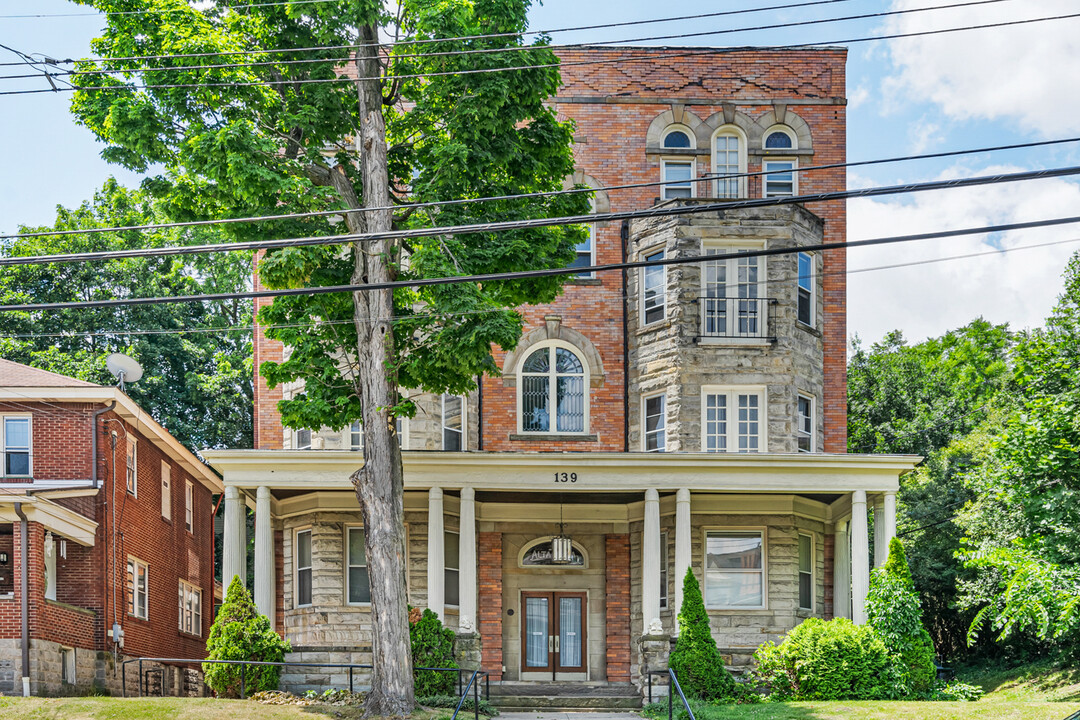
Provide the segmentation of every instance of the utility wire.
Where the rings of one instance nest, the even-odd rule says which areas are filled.
[[[599,187],[591,187],[464,199],[457,199],[351,209],[342,209],[244,217],[125,226],[1,234],[0,241],[22,238],[64,236],[111,232],[152,230],[318,217],[391,210],[417,209],[487,202],[525,199],[663,186],[672,183],[661,180]],[[787,172],[806,173],[822,170],[858,167],[916,160],[935,159],[973,154],[1050,146],[1068,143],[1080,142],[1080,137],[1067,138],[906,156],[798,167]],[[755,171],[742,173],[707,173],[688,181],[695,184],[721,179],[728,180],[763,176],[775,173],[768,171]]]
[[[101,17],[168,14],[177,12],[202,11],[190,6],[181,8],[142,10],[95,12],[87,13],[53,13],[10,15],[0,15],[0,19],[44,19],[48,18]],[[340,3],[341,0],[287,0],[283,2],[269,2],[233,5],[217,4],[206,9],[227,9],[232,10],[280,6],[290,6],[311,4]]]
[[[70,302],[1,305],[0,312],[58,310],[63,309],[164,304],[186,302],[205,302],[242,299],[321,295],[330,293],[359,292],[473,283],[481,283],[618,270],[629,270],[647,267],[668,266],[772,256],[910,242],[920,240],[941,238],[1080,223],[1080,217],[1064,218],[880,238],[705,255],[699,255],[574,267],[419,279],[373,283],[264,290],[184,296],[140,298]]]
[[[503,47],[440,51],[428,53],[410,53],[394,55],[389,58],[394,61],[415,58],[451,57],[523,52],[538,50],[571,50],[632,43],[711,36],[809,26],[856,20],[862,20],[940,10],[1009,2],[1014,0],[966,0],[962,2],[934,6],[885,11],[838,17],[796,21],[766,25],[653,36],[583,43],[544,45],[523,45]],[[319,63],[341,63],[350,58],[310,58],[299,60],[212,64],[166,67],[150,67],[60,71],[63,75],[72,76],[160,72],[223,69],[243,69],[265,66],[275,67]],[[31,75],[0,76],[0,80],[33,77]],[[341,50],[356,46],[340,46]]]
[[[870,272],[927,265],[958,260],[1076,243],[1080,243],[1080,236],[1061,240],[1031,244],[906,262],[810,273],[809,277],[814,280],[834,276],[848,276]],[[26,333],[2,334],[0,338],[19,339],[38,339],[162,335],[174,335],[228,332],[253,333],[254,324],[241,325],[193,328],[169,328],[138,330],[122,329],[86,332]],[[318,322],[258,326],[262,331],[295,328],[312,328],[324,325],[350,325],[360,322],[370,324],[399,323],[417,320],[417,316],[396,316],[388,319],[346,320],[322,320]],[[502,309],[424,314],[422,318],[437,317],[461,317],[502,312]],[[792,281],[808,275],[788,275],[769,279],[766,284],[778,284]],[[954,422],[986,407],[982,406],[932,426],[937,427]],[[892,438],[900,438],[915,434],[919,431],[892,434]],[[619,293],[617,299],[623,303],[631,297],[625,293]]]
[[[79,262],[136,257],[150,257],[291,247],[339,245],[356,242],[365,242],[506,231],[646,218],[669,217],[751,208],[843,200],[858,197],[873,197],[1080,175],[1080,165],[1061,168],[936,181],[803,195],[680,205],[661,205],[651,208],[572,216],[430,227],[407,230],[209,244],[0,258],[0,266]],[[1005,229],[1019,229],[1039,226],[1024,223],[998,227]],[[1055,221],[1041,221],[1045,224],[1062,224],[1075,221],[1072,217]],[[840,242],[833,247],[843,247]],[[574,272],[561,270],[552,272]]]
[[[1080,17],[1080,13],[1060,15],[942,29],[834,40],[830,41],[774,46],[718,48],[657,54],[649,53],[638,56],[503,67],[381,76],[377,78],[354,78],[342,76],[333,78],[311,78],[301,79],[158,84],[125,84],[98,86],[79,86],[78,90],[95,91],[178,89],[203,89],[227,87],[232,88],[262,86],[271,87],[281,85],[297,86],[313,84],[342,83],[355,83],[362,79],[373,79],[387,81],[508,72],[636,62],[654,62],[661,59],[682,58],[745,52],[770,52],[786,50],[811,49],[832,45],[848,45],[868,42],[930,36],[974,30],[996,28],[1076,18]],[[38,94],[52,90],[30,90],[2,91],[0,95],[15,95]],[[624,48],[628,50],[640,50],[643,48]],[[66,87],[59,91],[69,91]]]

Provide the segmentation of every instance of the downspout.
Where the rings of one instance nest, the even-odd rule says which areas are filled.
[[[28,571],[29,561],[28,523],[27,517],[23,511],[21,502],[14,502],[14,510],[20,521],[20,537],[21,627],[21,639],[22,651],[21,655],[22,671],[21,675],[22,679],[23,697],[30,697],[30,682],[29,627],[29,575]]]
[[[483,448],[483,373],[477,375],[477,414],[478,420],[477,443],[477,450],[482,452]]]
[[[116,404],[116,400],[112,400],[109,405],[93,413],[92,420],[91,455],[92,459],[91,476],[92,487],[96,489],[99,487],[98,472],[98,444],[96,431],[99,417],[103,414],[115,408]]]
[[[623,392],[624,444],[624,452],[630,452],[629,436],[630,423],[629,418],[629,395],[630,389],[629,366],[629,341],[627,305],[630,300],[627,296],[628,288],[628,272],[625,268],[622,272],[622,304],[623,346],[622,360],[623,364],[623,376],[624,388]],[[623,263],[627,263],[627,244],[629,240],[629,220],[624,220],[621,225],[620,232],[621,259]]]

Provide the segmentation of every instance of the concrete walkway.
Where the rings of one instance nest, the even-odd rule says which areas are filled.
[[[504,711],[498,716],[499,720],[636,720],[641,717],[638,713],[629,711],[620,712],[614,711],[581,712],[577,711],[567,712],[540,710],[523,712],[518,711],[508,712]]]

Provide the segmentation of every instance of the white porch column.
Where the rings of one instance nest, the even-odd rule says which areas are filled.
[[[848,534],[848,521],[841,521],[836,524],[835,537],[834,590],[834,617],[851,618],[851,565],[850,542]]]
[[[883,500],[883,518],[884,534],[883,543],[885,554],[885,560],[887,561],[889,543],[896,537],[896,525],[897,521],[896,514],[896,492],[885,492]]]
[[[851,543],[852,565],[852,620],[858,624],[865,624],[866,618],[865,604],[869,588],[870,565],[866,499],[866,491],[856,490],[852,494]]]
[[[459,561],[459,631],[463,633],[475,632],[477,628],[477,562],[475,512],[475,490],[470,487],[465,487],[461,489],[460,500]]]
[[[427,575],[428,597],[427,607],[438,615],[440,619],[444,619],[444,583],[445,577],[443,501],[443,491],[436,487],[429,490]]]
[[[651,488],[645,491],[644,514],[644,526],[642,544],[642,571],[643,575],[642,596],[642,604],[643,634],[649,634],[649,628],[654,620],[659,620],[660,608],[660,541],[659,496],[655,489]]]
[[[234,576],[239,576],[242,584],[245,584],[245,527],[244,506],[238,490],[234,485],[225,487],[222,570],[222,578],[226,593]]]
[[[683,584],[686,573],[691,566],[691,495],[689,489],[683,488],[677,491],[676,498],[675,554],[674,563],[674,609],[676,616],[681,611],[683,598]],[[676,619],[674,631],[678,634],[678,624]]]
[[[254,600],[259,612],[274,621],[275,588],[274,567],[274,552],[273,529],[271,515],[271,494],[269,488],[260,485],[257,489],[255,517]]]
[[[875,500],[873,506],[874,528],[874,548],[873,567],[880,567],[884,564],[887,557],[887,542],[885,538],[884,505],[884,500],[882,496],[878,496]]]

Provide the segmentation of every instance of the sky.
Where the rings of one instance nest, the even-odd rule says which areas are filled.
[[[819,6],[627,27],[552,33],[554,43],[632,41],[636,44],[697,45],[783,45],[801,43],[848,45],[848,160],[859,161],[1080,136],[1080,17],[903,39],[853,40],[939,29],[1080,13],[1076,0],[990,0],[962,7],[750,32],[749,27],[950,5],[966,0],[837,0]],[[1040,326],[1057,299],[1066,262],[1080,246],[1080,225],[849,250],[848,331],[867,345],[898,329],[911,341],[932,337],[981,317],[1020,329]],[[101,145],[67,113],[70,94],[0,96],[0,136],[8,141],[0,165],[0,233],[53,222],[57,205],[75,206],[90,198],[110,174],[133,186],[140,178],[100,159]],[[1073,179],[1045,180],[849,201],[849,240],[1080,215],[1080,182]],[[1080,142],[1057,146],[853,168],[848,175],[849,189],[1080,164]],[[793,0],[668,0],[661,4],[639,0],[549,0],[530,11],[531,28],[544,30],[790,4]],[[89,55],[89,41],[103,27],[100,15],[63,18],[0,18],[0,43],[62,59]],[[0,0],[0,15],[86,13],[88,9],[63,0]],[[0,80],[1,89],[41,87],[38,81]],[[697,37],[649,41],[639,38],[705,32]]]

